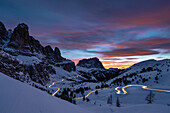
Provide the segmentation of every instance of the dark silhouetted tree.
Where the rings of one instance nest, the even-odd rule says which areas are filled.
[[[98,94],[98,90],[96,90],[95,92],[96,96]]]
[[[107,104],[111,104],[112,106],[112,95],[111,95],[108,97]]]
[[[120,107],[120,105],[119,98],[117,96],[116,106],[119,107]]]
[[[83,97],[83,101],[85,101],[85,94]]]
[[[73,98],[77,97],[76,96],[76,94],[74,94]]]
[[[137,85],[139,82],[140,81],[136,81]]]
[[[145,99],[148,103],[146,104],[152,104],[153,103],[155,94],[154,93],[153,94],[151,90],[150,92]]]
[[[76,104],[76,100],[72,100],[72,103],[75,104]]]
[[[86,98],[86,101],[89,102],[91,100],[88,98]]]
[[[158,80],[158,76],[157,77],[156,75],[155,80]]]
[[[73,97],[73,91],[70,92],[70,97]]]

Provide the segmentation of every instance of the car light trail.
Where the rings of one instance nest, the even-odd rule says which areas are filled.
[[[156,89],[148,88],[147,86],[143,85],[127,85],[123,87],[120,89],[124,92],[122,94],[121,91],[118,89],[121,87],[117,87],[114,89],[118,92],[115,93],[120,94],[124,95],[128,93],[127,92],[125,89],[128,87],[134,87],[132,86],[142,87],[143,89],[155,91],[165,92],[169,92],[170,94],[170,90],[166,90]],[[54,82],[50,85],[49,84],[49,88],[57,88],[57,91],[56,91],[51,95],[54,96],[60,91],[60,88],[58,87],[53,87],[55,84],[63,82],[65,79],[60,80],[62,81]],[[102,90],[111,89],[109,88],[101,88],[103,89],[98,89],[90,91],[85,97],[85,98],[86,98],[96,91],[97,90]],[[73,98],[73,100],[79,99],[83,99],[84,97],[76,97],[78,98]],[[75,78],[76,78],[80,76],[80,75],[75,76],[77,77],[72,77]]]
[[[126,86],[125,86],[121,88],[123,92],[124,93],[120,93],[122,92],[118,89],[121,87],[117,87],[114,89],[118,92],[115,93],[119,94],[127,94],[127,91],[125,89],[128,87],[137,86],[138,87],[142,87],[143,89],[155,91],[166,92],[170,92],[170,90],[166,90],[156,89],[148,88],[147,86],[143,85],[128,85]]]

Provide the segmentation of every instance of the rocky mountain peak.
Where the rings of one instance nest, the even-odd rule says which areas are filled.
[[[59,56],[61,56],[61,53],[58,47],[55,47],[54,51],[56,55],[57,54]]]
[[[2,39],[6,39],[7,34],[8,34],[6,29],[3,23],[1,21],[0,24],[0,35]]]
[[[88,68],[99,68],[104,69],[104,66],[103,65],[97,57],[93,57],[95,58],[84,59],[80,60],[77,65],[78,66]]]
[[[24,49],[24,48],[29,50],[31,49],[27,47],[25,47],[29,45],[29,41],[30,37],[29,35],[28,26],[26,24],[22,23],[20,24],[18,24],[18,25],[14,30],[13,32],[9,43],[8,46],[9,47],[17,49]]]
[[[46,55],[48,59],[53,59],[57,61],[60,61],[65,60],[61,55],[60,51],[58,47],[55,47],[54,51],[51,47],[52,46],[47,45],[49,46],[47,46],[44,48],[46,52]]]
[[[21,23],[17,25],[19,26],[15,27],[17,28],[15,29],[22,30],[28,31],[28,27],[25,23]]]
[[[4,43],[8,38],[8,33],[3,23],[1,21],[0,24],[0,50],[4,44]]]
[[[52,54],[53,52],[53,50],[50,45],[46,45],[48,46],[44,46],[46,47],[44,48],[48,55]]]
[[[23,44],[28,44],[29,36],[28,26],[26,24],[22,23],[23,24],[20,24],[15,28],[12,36],[12,40],[13,40],[17,41],[20,45]]]
[[[0,33],[1,33],[5,31],[7,31],[3,23],[0,21]]]

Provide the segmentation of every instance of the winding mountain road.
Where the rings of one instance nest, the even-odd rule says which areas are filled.
[[[142,87],[143,89],[155,91],[166,92],[170,93],[170,90],[166,90],[156,89],[148,88],[147,86],[143,85],[127,85],[123,87],[116,87],[115,90],[116,91],[118,91],[116,93],[120,95],[120,94],[124,95],[127,94],[127,91],[125,90],[126,88],[135,86],[138,87]],[[54,88],[58,90],[56,91],[51,95],[54,96],[60,91],[60,88],[58,87],[54,87],[55,84],[63,82],[63,81],[67,79],[62,79],[62,80],[57,82],[53,82],[49,87],[50,88]],[[102,90],[111,89],[109,88],[101,88],[103,89],[98,89],[90,91],[85,97],[86,98],[96,91],[97,90]],[[73,100],[79,99],[83,99],[83,97],[76,97],[78,98],[73,98]],[[76,78],[80,76],[80,75],[77,76],[73,78]],[[121,91],[122,90],[123,93],[121,93]],[[120,90],[119,91],[120,88],[122,89]]]
[[[166,90],[156,89],[148,88],[147,86],[143,85],[127,85],[123,87],[120,89],[124,92],[122,93],[121,92],[119,89],[121,87],[117,87],[114,89],[118,92],[115,93],[119,94],[127,94],[127,90],[126,92],[125,88],[130,87],[137,86],[138,87],[142,87],[143,89],[155,91],[166,92],[170,92],[170,90]]]

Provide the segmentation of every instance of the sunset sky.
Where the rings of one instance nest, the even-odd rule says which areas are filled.
[[[106,68],[111,68],[109,67],[118,68],[126,68],[137,62],[149,59],[154,59],[158,60],[168,58],[170,58],[170,0],[0,0],[0,21],[2,21],[8,29],[16,27],[18,23],[26,23],[29,27],[30,35],[37,39],[45,46],[50,44],[53,48],[57,46],[60,48],[63,56],[74,61],[75,63],[79,60],[84,58],[97,57],[100,59]]]

